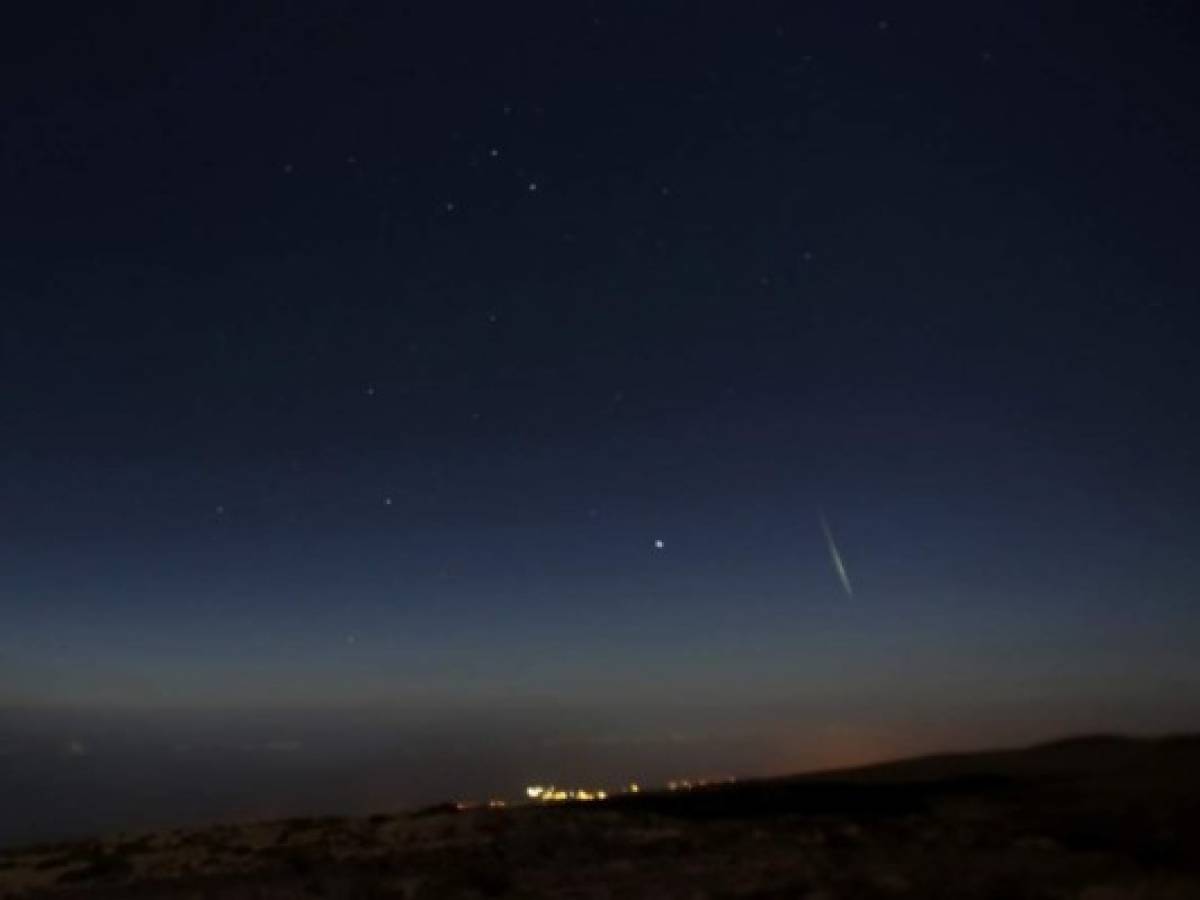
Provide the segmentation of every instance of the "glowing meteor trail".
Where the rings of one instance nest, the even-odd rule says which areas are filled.
[[[844,564],[833,537],[831,530],[823,513],[820,516],[820,521],[832,563],[848,598],[853,599],[853,590]]]

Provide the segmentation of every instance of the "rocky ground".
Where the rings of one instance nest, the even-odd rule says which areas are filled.
[[[1015,752],[925,759],[845,773],[759,781],[689,791],[625,795],[607,803],[457,810],[452,806],[358,819],[322,818],[163,831],[66,844],[0,850],[0,896],[75,898],[465,898],[469,897],[702,898],[1046,898],[1181,900],[1200,897],[1200,738],[1159,741],[1088,739]]]

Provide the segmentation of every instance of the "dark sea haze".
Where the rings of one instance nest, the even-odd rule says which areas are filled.
[[[453,799],[517,798],[534,781],[615,787],[631,780],[661,781],[681,775],[757,770],[765,764],[762,741],[727,727],[684,731],[662,718],[612,731],[602,715],[578,716],[533,709],[507,713],[269,711],[158,711],[152,712],[2,711],[0,721],[0,845],[81,836],[105,831],[310,814],[355,814],[402,809]]]

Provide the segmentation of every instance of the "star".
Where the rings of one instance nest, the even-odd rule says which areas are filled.
[[[393,505],[393,500],[390,496],[384,498],[384,505],[389,507]]]
[[[654,539],[654,546],[656,550],[663,550],[665,547],[665,542],[661,539]]]
[[[528,185],[528,190],[531,192],[536,192],[538,189],[538,184],[535,182],[530,182]]]

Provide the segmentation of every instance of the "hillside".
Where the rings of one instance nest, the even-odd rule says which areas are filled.
[[[0,853],[0,895],[10,897],[101,898],[282,897],[384,898],[487,897],[885,898],[1060,898],[1166,900],[1200,897],[1200,736],[1147,740],[1101,737],[1074,739],[1021,750],[925,757],[857,769],[673,791],[625,794],[603,803],[457,809],[452,805],[416,813],[381,814],[362,819],[318,818],[115,836],[84,842],[20,848]]]

